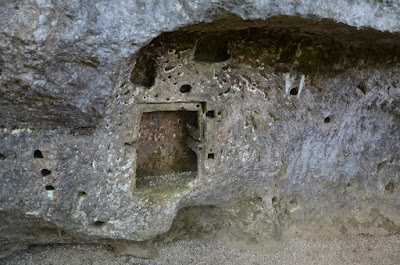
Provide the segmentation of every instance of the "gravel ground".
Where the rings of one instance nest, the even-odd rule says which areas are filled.
[[[248,264],[253,265],[276,264],[375,264],[383,265],[388,264],[400,264],[400,234],[386,236],[347,236],[331,239],[322,238],[310,239],[297,239],[290,241],[282,251],[277,253],[266,253],[235,249],[222,246],[214,242],[197,240],[184,240],[170,243],[159,249],[160,258],[153,260],[147,260],[126,256],[118,256],[110,251],[108,247],[99,245],[49,245],[32,247],[5,260],[0,260],[0,264],[44,264],[48,265],[69,264],[135,264],[139,265],[154,264],[211,264],[215,265],[222,264]]]

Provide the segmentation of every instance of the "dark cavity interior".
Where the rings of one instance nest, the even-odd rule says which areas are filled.
[[[136,170],[136,181],[137,187],[140,187],[148,176],[157,176],[187,172],[195,173],[197,170],[197,158],[196,153],[189,148],[188,144],[189,132],[188,127],[198,127],[197,120],[197,112],[191,111],[157,111],[151,112],[143,113],[139,133],[139,138],[136,144],[137,153]]]

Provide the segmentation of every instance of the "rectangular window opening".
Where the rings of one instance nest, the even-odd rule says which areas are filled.
[[[179,184],[188,182],[196,178],[198,171],[198,151],[200,146],[199,119],[199,111],[176,110],[172,111],[163,111],[143,112],[139,130],[139,136],[136,142],[136,188],[142,188],[155,187],[173,183]]]

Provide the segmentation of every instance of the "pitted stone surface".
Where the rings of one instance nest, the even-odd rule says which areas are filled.
[[[35,243],[57,242],[57,230],[67,234],[59,242],[72,242],[77,237],[93,240],[100,238],[142,241],[169,231],[179,209],[182,216],[198,217],[190,221],[191,226],[222,231],[219,238],[239,238],[245,242],[259,243],[299,236],[363,233],[384,234],[400,231],[400,135],[400,11],[396,1],[305,1],[122,1],[109,3],[105,1],[28,1],[0,2],[0,178],[0,217],[3,252]],[[176,142],[176,151],[192,148],[196,154],[196,178],[176,177],[189,167],[173,167],[172,175],[141,188],[136,184],[137,146],[144,107],[148,112],[177,111],[166,107],[181,103],[183,112],[186,104],[198,104],[202,115],[196,129],[192,123],[183,134],[193,140]],[[32,234],[14,232],[28,223],[37,228]],[[161,142],[172,150],[174,141]],[[46,241],[46,233],[53,235]]]

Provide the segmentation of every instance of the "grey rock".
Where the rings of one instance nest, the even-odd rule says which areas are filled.
[[[271,240],[278,242],[296,236],[368,233],[381,235],[400,231],[400,68],[400,11],[397,1],[171,1],[37,1],[0,1],[0,235],[3,255],[31,244],[43,243],[112,240],[118,245],[124,240],[139,241],[151,240],[169,230],[178,212],[195,216],[194,226],[212,230],[224,242],[237,238],[260,245]],[[176,225],[165,238],[174,238],[188,227]],[[14,232],[31,226],[32,232]],[[62,231],[65,236],[56,237],[56,231]]]

